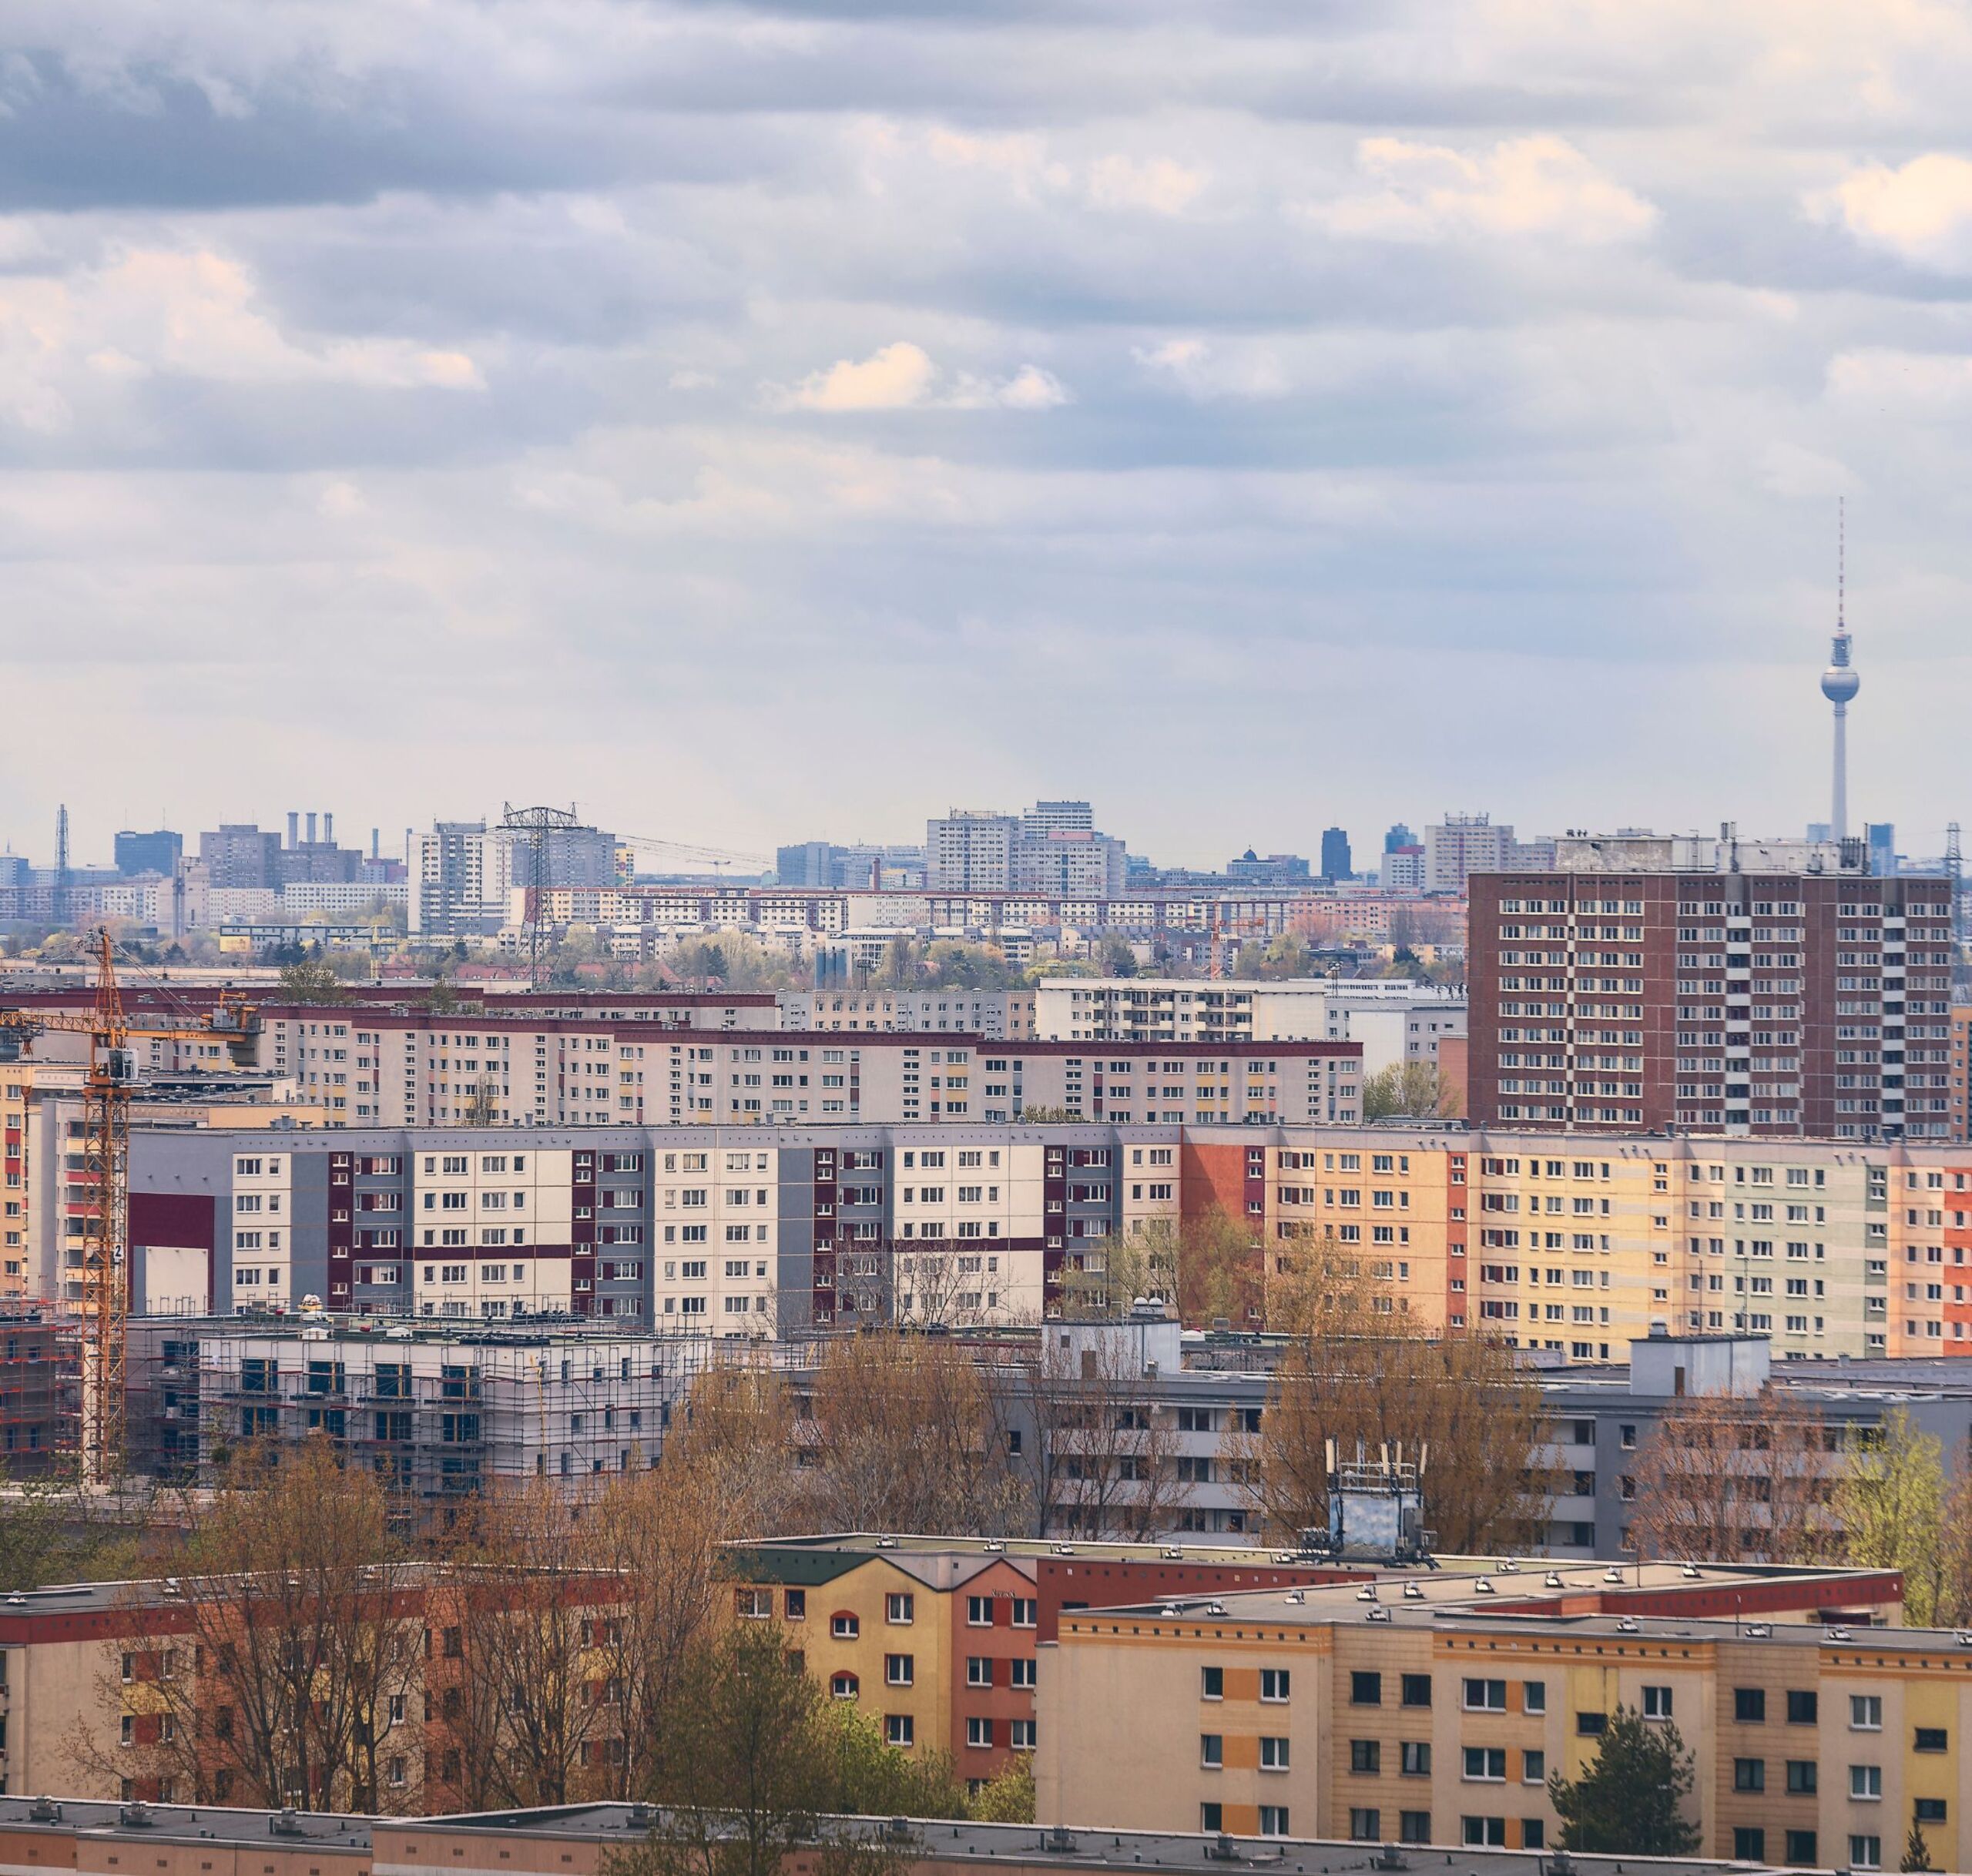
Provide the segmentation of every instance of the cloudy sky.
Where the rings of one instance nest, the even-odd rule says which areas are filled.
[[[1139,851],[1197,863],[1472,807],[1533,829],[1632,823],[1786,831],[1826,811],[1826,717],[1813,685],[1832,620],[1836,501],[1846,496],[1861,695],[1852,725],[1852,801],[1927,853],[1972,806],[1961,753],[1972,679],[1972,13],[1958,0],[791,0],[779,8],[599,0],[8,0],[0,37],[0,837],[44,858],[64,799],[86,859],[119,827],[334,809],[344,837],[542,799],[621,829],[752,851],[796,837],[912,838],[927,812],[1082,794]]]

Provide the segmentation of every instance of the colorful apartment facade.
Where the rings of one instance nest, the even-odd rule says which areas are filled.
[[[1582,1773],[1619,1704],[1679,1731],[1697,1762],[1690,1812],[1705,1855],[1806,1867],[1896,1868],[1913,1824],[1923,1831],[1934,1868],[1960,1868],[1972,1780],[1963,1746],[1972,1714],[1972,1636],[1863,1624],[1882,1587],[1822,1577],[1829,1600],[1776,1575],[1648,1566],[1633,1587],[1622,1571],[1563,1566],[1540,1576],[1439,1575],[1423,1583],[1172,1601],[1068,1615],[1041,1663],[1037,1777],[1041,1822],[1222,1832],[1239,1839],[1313,1837],[1541,1851],[1553,1846],[1559,1826],[1546,1781]]]

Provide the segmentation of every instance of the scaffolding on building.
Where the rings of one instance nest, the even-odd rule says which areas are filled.
[[[73,1469],[81,1439],[81,1337],[79,1322],[37,1300],[0,1300],[0,1473],[11,1480],[57,1476]]]

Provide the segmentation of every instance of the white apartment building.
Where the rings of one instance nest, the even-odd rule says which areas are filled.
[[[1035,993],[1031,990],[993,992],[964,990],[914,992],[829,990],[782,991],[776,997],[783,1030],[815,1032],[950,1031],[998,1039],[1028,1037],[1035,1034]]]
[[[1120,1041],[1256,1041],[1323,1038],[1328,1035],[1327,1003],[1334,986],[1326,977],[1272,981],[1138,977],[1125,978],[1062,978],[1043,980],[1035,990],[1035,1032],[1043,1040]]]

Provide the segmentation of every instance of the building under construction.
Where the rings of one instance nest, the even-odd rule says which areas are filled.
[[[626,1335],[573,1324],[489,1326],[304,1317],[253,1322],[233,1318],[178,1321],[132,1353],[132,1448],[154,1452],[161,1469],[189,1470],[195,1424],[197,1467],[210,1481],[246,1440],[327,1435],[394,1490],[428,1502],[466,1496],[498,1483],[544,1476],[568,1483],[651,1466],[695,1377],[709,1366],[750,1357],[707,1336]]]
[[[0,1301],[0,1476],[11,1480],[50,1477],[75,1466],[80,1424],[80,1332],[75,1319],[59,1318],[37,1304]]]

